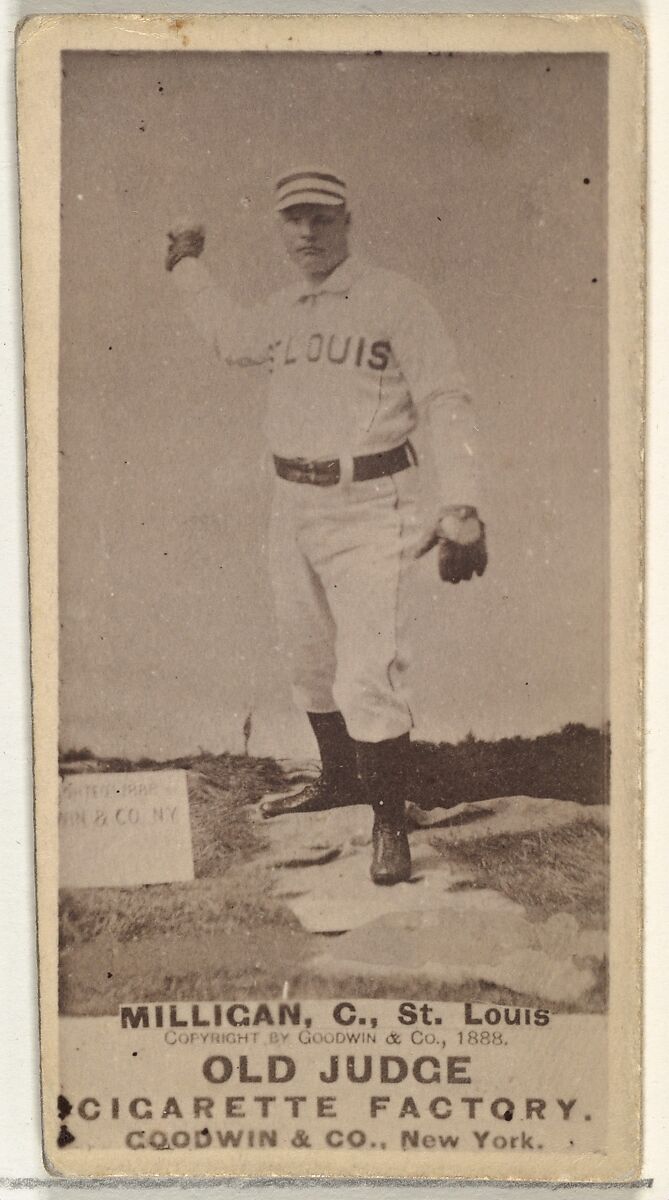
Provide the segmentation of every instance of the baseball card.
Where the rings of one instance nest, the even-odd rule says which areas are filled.
[[[643,457],[644,31],[633,19],[601,16],[65,16],[33,17],[19,27],[17,57],[25,360],[44,1160],[53,1174],[71,1178],[464,1180],[637,1183],[643,1174],[640,1099]]]

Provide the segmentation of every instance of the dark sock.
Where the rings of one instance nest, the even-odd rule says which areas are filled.
[[[391,809],[396,811],[403,812],[407,796],[407,781],[410,746],[410,735],[406,733],[398,737],[373,743],[359,741],[355,742],[358,774],[365,792],[365,799],[377,810]]]
[[[322,762],[323,782],[334,787],[351,787],[357,784],[355,743],[348,733],[343,716],[339,710],[325,713],[307,713],[318,744]]]

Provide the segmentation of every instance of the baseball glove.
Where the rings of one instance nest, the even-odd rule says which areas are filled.
[[[183,258],[190,257],[197,258],[203,251],[205,239],[205,231],[203,225],[168,233],[168,248],[165,265],[167,270],[171,271]]]
[[[482,576],[486,568],[488,560],[485,532],[485,526],[477,515],[467,519],[467,524],[474,522],[477,528],[473,534],[473,540],[464,543],[445,536],[439,537],[438,562],[439,574],[442,581],[456,584],[462,581],[470,580],[474,574]]]
[[[442,511],[435,525],[428,527],[427,533],[421,540],[414,555],[419,558],[434,547],[438,546],[438,567],[441,580],[455,584],[472,578],[474,574],[482,576],[486,568],[488,560],[484,523],[480,519],[475,509],[466,507],[448,507]]]

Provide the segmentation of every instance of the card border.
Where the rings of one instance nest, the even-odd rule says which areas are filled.
[[[59,53],[61,49],[314,51],[443,49],[461,52],[606,52],[610,63],[610,243],[621,251],[610,258],[611,500],[611,726],[613,747],[611,767],[612,837],[611,884],[610,1142],[621,1148],[607,1155],[604,1172],[581,1155],[576,1176],[572,1158],[556,1164],[550,1178],[618,1180],[638,1176],[640,1143],[628,1110],[639,1113],[641,1094],[640,1034],[641,968],[641,791],[643,511],[644,275],[645,37],[637,21],[607,16],[456,15],[440,14],[300,15],[117,16],[109,14],[31,17],[18,32],[18,80],[22,266],[25,324],[32,664],[40,970],[40,1013],[44,1095],[54,1095],[57,1073],[55,934],[57,771],[57,539],[53,531],[57,504],[57,367],[58,361]],[[539,1172],[524,1158],[517,1174],[507,1155],[505,1179],[546,1179],[546,1154]],[[459,1178],[480,1179],[481,1155],[474,1169],[458,1160]],[[170,1154],[170,1175],[179,1172],[190,1156]],[[53,1154],[49,1169],[67,1168],[67,1156]],[[162,1171],[153,1154],[145,1167],[154,1176]],[[91,1154],[90,1173],[99,1174],[101,1165]],[[334,1169],[332,1177],[355,1177],[349,1170]],[[385,1174],[355,1175],[360,1178],[389,1178]],[[442,1178],[427,1169],[422,1178]],[[615,1095],[625,1098],[615,1109]]]

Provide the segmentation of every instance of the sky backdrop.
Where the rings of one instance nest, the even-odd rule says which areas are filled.
[[[484,430],[484,500],[491,563],[484,578],[452,589],[439,583],[434,555],[422,560],[415,573],[412,683],[418,735],[438,740],[540,733],[574,720],[600,725],[607,714],[606,643],[607,600],[606,59],[589,55],[330,55],[325,54],[69,53],[63,59],[60,530],[62,746],[88,746],[98,753],[166,757],[198,750],[240,749],[245,712],[254,707],[253,752],[292,756],[315,751],[303,717],[293,709],[276,642],[265,560],[265,523],[271,478],[262,433],[264,387],[253,372],[228,372],[185,321],[164,267],[165,232],[176,223],[197,218],[207,229],[206,262],[231,292],[248,304],[292,278],[277,241],[270,189],[277,173],[312,160],[333,164],[350,182],[354,248],[379,264],[408,274],[429,291],[456,340]]]

